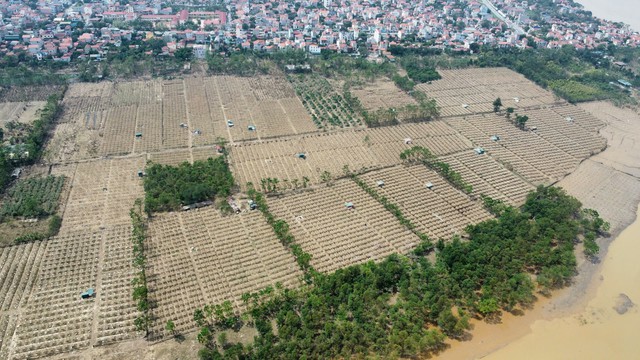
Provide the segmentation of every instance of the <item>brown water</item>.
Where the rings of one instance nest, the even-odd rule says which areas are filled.
[[[620,21],[630,25],[635,31],[640,31],[640,0],[577,0],[577,2],[583,5],[588,10],[592,12],[594,16],[608,20],[615,21]]]
[[[640,254],[640,221],[637,217],[635,222],[621,233],[610,246],[601,268],[600,274],[594,277],[595,297],[588,301],[586,308],[573,314],[549,320],[539,320],[534,322],[528,334],[483,358],[492,360],[511,359],[640,359],[640,262],[638,258]],[[627,310],[625,314],[619,314],[614,308],[618,303],[620,294],[625,294],[635,305]]]

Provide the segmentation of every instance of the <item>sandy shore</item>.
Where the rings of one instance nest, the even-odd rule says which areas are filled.
[[[600,274],[594,281],[597,285],[595,297],[590,300],[585,309],[574,314],[550,320],[537,320],[531,327],[530,333],[487,357],[486,359],[628,359],[638,358],[640,347],[638,332],[640,328],[640,312],[638,308],[640,301],[640,263],[637,259],[637,255],[640,251],[640,220],[636,219],[634,223],[620,234],[611,245],[602,263]]]
[[[576,171],[558,184],[583,202],[584,206],[596,209],[613,224],[611,237],[599,239],[601,250],[598,262],[592,263],[579,256],[578,261],[579,272],[572,286],[557,292],[550,299],[541,298],[532,309],[520,317],[505,313],[500,324],[488,324],[484,322],[474,322],[471,341],[448,341],[451,347],[440,355],[438,359],[600,359],[606,358],[621,359],[639,358],[640,341],[636,340],[640,324],[640,263],[636,258],[640,251],[640,225],[638,205],[640,201],[640,183],[638,179],[638,151],[635,140],[640,139],[640,117],[636,111],[618,109],[607,103],[590,103],[580,106],[608,124],[600,133],[607,138],[609,145],[605,151],[584,162]],[[636,304],[620,315],[614,308],[620,300],[622,294],[628,297],[623,299]]]

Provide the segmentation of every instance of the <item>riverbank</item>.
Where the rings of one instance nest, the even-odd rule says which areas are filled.
[[[637,0],[611,0],[607,1],[597,0],[578,0],[577,2],[583,5],[585,9],[592,12],[594,16],[612,21],[619,21],[628,24],[636,31],[640,31],[640,4]]]
[[[640,241],[633,241],[640,237],[640,222],[637,218],[640,199],[640,157],[640,115],[634,110],[617,108],[606,102],[580,104],[582,109],[596,116],[606,125],[599,133],[608,140],[607,150],[585,161],[571,174],[557,184],[581,201],[585,207],[596,209],[612,226],[611,236],[599,240],[601,251],[596,262],[587,261],[578,247],[578,274],[573,280],[572,286],[556,292],[549,298],[540,298],[533,308],[518,316],[506,313],[499,324],[489,324],[478,321],[474,322],[470,341],[449,341],[450,348],[441,354],[438,359],[542,359],[604,358],[601,353],[606,346],[614,346],[621,349],[614,358],[635,358],[628,353],[636,342],[628,340],[627,335],[619,336],[619,331],[626,331],[630,336],[640,329],[637,307],[630,308],[622,319],[612,308],[611,302],[617,301],[620,293],[626,294],[632,302],[640,304],[640,295],[631,288],[640,288],[640,270],[634,257],[640,249]],[[614,285],[625,285],[628,289],[616,289]],[[619,341],[626,341],[627,347],[620,347]],[[589,346],[601,346],[585,353]],[[640,345],[636,345],[633,353],[640,349]],[[628,278],[620,274],[627,272]]]
[[[640,219],[636,219],[634,223],[620,234],[611,245],[598,276],[593,281],[597,288],[595,297],[590,300],[584,310],[571,315],[550,320],[538,320],[531,327],[530,333],[487,357],[485,359],[566,359],[570,358],[591,359],[628,359],[637,358],[640,345],[637,340],[637,334],[640,329],[640,312],[637,307],[640,301],[640,264],[637,260],[637,255],[640,251]]]

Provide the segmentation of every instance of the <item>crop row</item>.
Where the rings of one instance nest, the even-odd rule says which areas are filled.
[[[159,214],[149,223],[149,267],[147,271],[151,301],[156,304],[151,313],[156,319],[151,330],[151,338],[166,337],[164,326],[168,320],[173,321],[177,332],[191,331],[194,326],[192,318],[193,310],[208,304],[219,304],[228,300],[237,308],[242,306],[240,298],[242,294],[257,291],[267,286],[280,282],[287,286],[297,286],[301,273],[293,258],[278,241],[258,211],[223,217],[214,207],[180,213]]]

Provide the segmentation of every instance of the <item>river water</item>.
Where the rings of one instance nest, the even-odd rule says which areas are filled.
[[[630,25],[634,31],[640,31],[640,0],[577,0],[577,2],[583,5],[588,10],[592,12],[594,16],[614,21],[620,21]]]
[[[549,320],[538,320],[531,327],[530,333],[484,358],[493,360],[534,359],[640,359],[640,310],[640,262],[637,257],[640,252],[640,221],[637,217],[635,222],[621,233],[610,245],[599,276],[594,279],[597,288],[595,297],[590,300],[584,310],[574,314]],[[621,298],[630,300],[626,307],[619,308]]]

